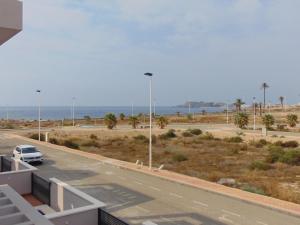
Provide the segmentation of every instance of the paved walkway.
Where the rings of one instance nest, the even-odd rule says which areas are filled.
[[[108,158],[95,154],[91,153],[87,153],[82,151],[70,149],[63,146],[52,145],[52,144],[41,142],[17,135],[9,134],[12,137],[33,143],[46,146],[51,148],[55,147],[55,149],[63,151],[82,156],[87,158],[100,160],[106,163],[125,169],[135,171],[154,176],[174,182],[179,183],[206,190],[212,192],[231,197],[254,204],[281,211],[298,216],[300,217],[300,205],[293,203],[272,198],[247,192],[241,190],[228,187],[196,178],[164,170],[160,171],[156,170],[152,171],[145,167],[141,168],[133,163],[126,162]]]

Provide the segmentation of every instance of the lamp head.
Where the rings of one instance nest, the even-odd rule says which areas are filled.
[[[154,75],[151,73],[146,73],[143,75],[151,77]]]

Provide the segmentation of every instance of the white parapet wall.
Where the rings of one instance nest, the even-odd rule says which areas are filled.
[[[11,171],[4,172],[0,172],[0,185],[8,185],[21,195],[23,195],[30,194],[32,190],[32,183],[31,181],[32,173],[38,170],[30,165],[19,160],[16,160],[12,158],[10,158],[11,162]]]
[[[63,225],[67,224],[78,225],[87,225],[85,224],[94,225],[98,225],[98,209],[105,207],[105,204],[78,190],[65,183],[64,183],[57,179],[53,178],[50,179],[51,183],[51,194],[50,207],[57,211],[57,213],[46,215],[47,218],[56,225]]]

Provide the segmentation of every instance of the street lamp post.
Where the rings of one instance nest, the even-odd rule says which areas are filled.
[[[153,74],[151,73],[145,73],[144,75],[149,77],[150,79],[150,119],[149,123],[150,127],[149,146],[149,169],[152,170],[152,80]]]
[[[72,122],[74,128],[75,126],[75,97],[73,97],[72,100]]]
[[[38,137],[39,141],[41,141],[41,105],[40,98],[39,96],[38,103],[38,134],[39,132]],[[36,94],[37,92],[40,96],[41,90],[36,90]]]
[[[253,126],[253,130],[256,130],[256,97],[253,97],[253,111],[254,117],[253,124],[254,122]]]

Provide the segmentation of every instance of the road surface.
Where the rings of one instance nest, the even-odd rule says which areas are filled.
[[[146,221],[151,221],[159,225],[271,225],[300,225],[300,218],[277,211],[251,204],[235,199],[216,194],[147,175],[118,168],[96,160],[86,158],[70,153],[60,151],[53,148],[38,146],[46,156],[46,162],[42,165],[38,166],[40,175],[48,178],[55,177],[79,189],[104,202],[108,205],[107,210],[116,216],[121,218],[131,224],[141,224]],[[11,154],[13,147],[19,144],[30,144],[15,138],[9,138],[6,134],[0,133],[0,154]]]

